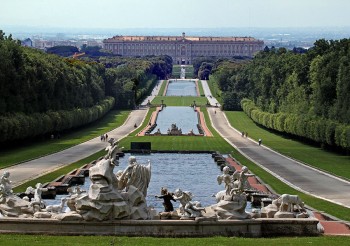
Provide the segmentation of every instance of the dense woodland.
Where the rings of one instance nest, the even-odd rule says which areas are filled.
[[[172,60],[169,56],[141,58],[124,58],[110,55],[101,57],[94,56],[104,52],[96,53],[95,49],[91,58],[88,54],[79,59],[75,59],[46,53],[42,51],[20,46],[20,42],[12,39],[11,35],[7,36],[0,29],[0,142],[10,141],[18,139],[57,132],[89,123],[101,117],[112,108],[133,108],[146,96],[158,80],[167,77],[172,71]],[[72,49],[71,48],[60,47],[49,51],[53,53]],[[63,52],[62,56],[67,55]]]
[[[323,145],[334,146],[349,150],[350,144],[350,39],[345,39],[337,41],[316,40],[314,47],[308,50],[296,49],[289,51],[285,49],[266,48],[250,61],[241,62],[224,60],[215,62],[212,66],[211,75],[222,91],[223,108],[227,110],[239,110],[243,107],[246,113],[256,122],[272,129],[291,134],[304,138],[310,139]],[[245,98],[250,99],[241,101]]]

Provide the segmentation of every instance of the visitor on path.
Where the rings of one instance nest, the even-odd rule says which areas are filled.
[[[101,135],[100,138],[101,141],[104,141],[105,137],[104,135]]]
[[[137,128],[137,124],[135,122],[134,127],[135,128]]]
[[[261,145],[262,141],[262,139],[259,139],[258,141],[259,147]]]
[[[216,110],[214,112],[216,115]]]
[[[248,132],[245,132],[245,137],[248,138]]]
[[[108,136],[109,135],[105,134],[105,141],[108,141]]]
[[[241,136],[244,137],[245,136],[245,132],[243,130]]]

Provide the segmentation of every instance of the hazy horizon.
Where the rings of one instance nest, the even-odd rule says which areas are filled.
[[[53,0],[12,0],[2,2],[2,12],[0,16],[0,28],[6,27],[10,29],[19,27],[35,29],[127,29],[168,28],[172,29],[201,28],[270,28],[339,27],[350,26],[350,16],[348,12],[350,8],[350,1],[344,0],[287,0],[283,1],[277,0],[218,0],[214,2],[209,0],[179,0],[175,1],[155,0],[150,1],[142,0],[102,0],[98,1],[86,0],[62,0],[58,2]]]

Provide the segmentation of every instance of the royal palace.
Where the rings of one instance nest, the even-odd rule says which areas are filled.
[[[103,40],[104,48],[111,51],[115,54],[130,57],[156,55],[167,55],[171,56],[175,64],[192,64],[193,60],[199,57],[211,57],[230,58],[239,56],[244,57],[253,57],[255,53],[263,49],[264,42],[251,37],[209,37],[187,36],[183,32],[181,36],[116,36]]]

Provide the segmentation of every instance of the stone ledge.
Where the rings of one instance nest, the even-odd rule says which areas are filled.
[[[181,220],[131,220],[109,221],[98,222],[76,221],[60,221],[53,219],[29,219],[7,218],[0,218],[0,234],[10,233],[31,234],[76,235],[107,235],[130,236],[178,237],[228,236],[252,237],[273,236],[312,236],[319,235],[317,228],[318,219],[266,219],[244,220],[199,221]]]

